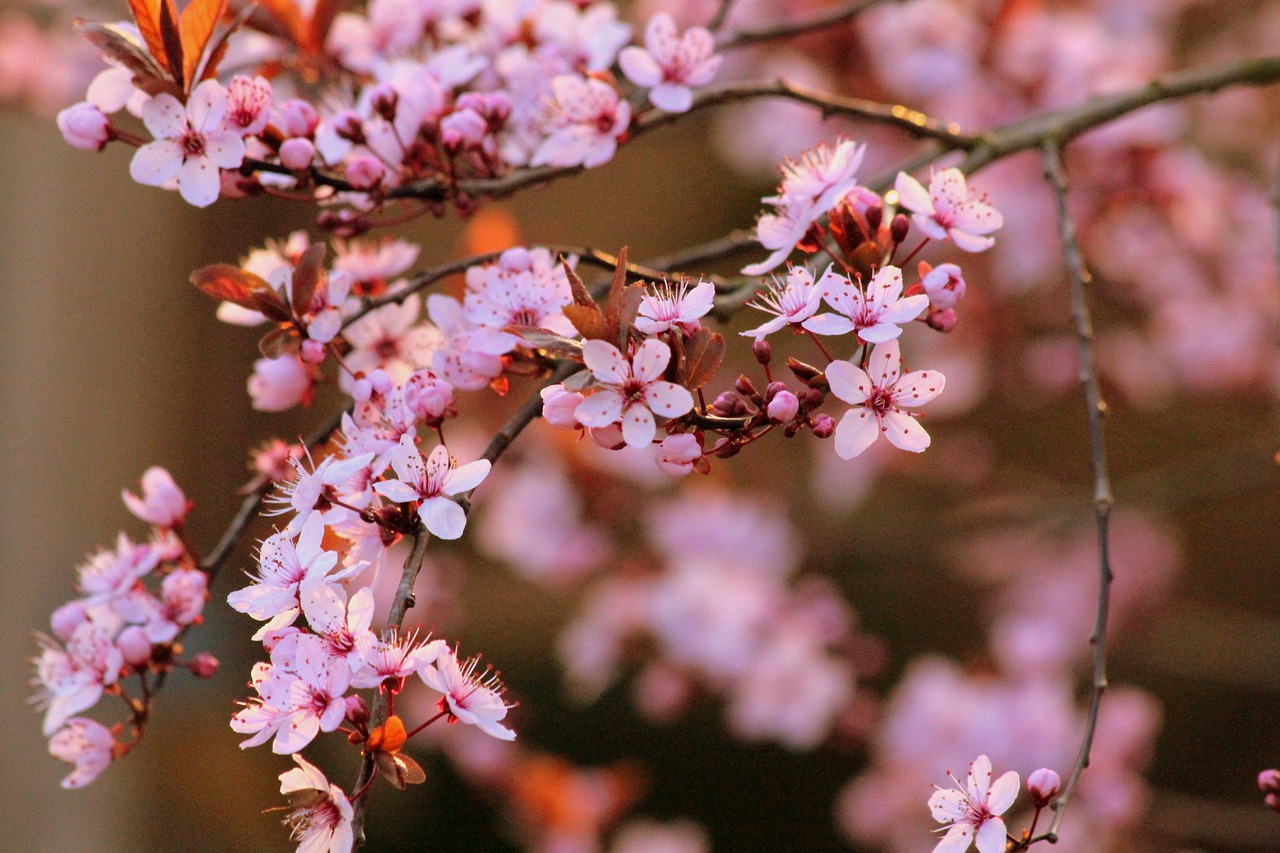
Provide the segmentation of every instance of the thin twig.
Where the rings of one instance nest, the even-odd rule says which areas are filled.
[[[754,29],[745,29],[722,34],[717,40],[717,46],[720,50],[790,37],[825,28],[851,19],[868,9],[891,2],[902,2],[902,0],[856,0],[840,4],[808,17],[794,21],[784,22]]]
[[[272,483],[268,482],[245,497],[236,513],[229,522],[216,545],[201,562],[201,569],[208,575],[208,584],[212,582],[226,560],[234,549],[272,487]],[[328,439],[341,425],[344,410],[339,412],[304,440],[307,448],[314,448]]]
[[[1112,575],[1109,550],[1109,523],[1113,500],[1106,459],[1104,423],[1106,405],[1102,397],[1094,359],[1092,322],[1086,291],[1090,277],[1083,260],[1075,226],[1067,207],[1068,182],[1062,159],[1062,140],[1049,138],[1043,144],[1047,180],[1054,190],[1061,237],[1071,280],[1072,311],[1078,345],[1079,375],[1088,414],[1092,468],[1094,480],[1093,499],[1098,545],[1099,581],[1095,627],[1090,642],[1093,648],[1093,679],[1086,725],[1076,762],[1062,792],[1053,804],[1054,817],[1048,829],[1038,838],[1056,844],[1059,829],[1084,769],[1088,766],[1102,697],[1107,687],[1105,639]]]
[[[733,5],[736,0],[720,0],[719,6],[706,27],[709,31],[714,32],[720,29],[724,24]]]

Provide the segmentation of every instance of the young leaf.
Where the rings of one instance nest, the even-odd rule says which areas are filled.
[[[179,16],[173,0],[159,0],[159,30],[164,49],[168,69],[174,80],[184,92],[188,91],[184,75],[184,54],[180,31]]]
[[[77,19],[74,24],[77,31],[106,56],[120,63],[133,73],[133,80],[142,90],[154,95],[164,91],[177,95],[182,94],[168,78],[165,70],[148,51],[148,46],[129,31],[116,24],[93,22]]]
[[[576,304],[571,304],[564,307],[562,311],[578,331],[584,339],[605,339],[609,338],[608,329],[604,317],[598,308],[593,305],[589,307]]]
[[[202,63],[197,69],[198,76],[193,85],[215,76],[218,68],[227,51],[229,43],[229,37],[234,33],[249,19],[256,7],[255,5],[246,5],[225,28],[212,39],[208,48],[202,59]]]
[[[296,0],[260,0],[259,7],[267,13],[263,22],[256,14],[249,20],[251,25],[271,35],[276,35],[301,47],[308,47],[309,30],[302,17]]]
[[[265,280],[250,272],[228,264],[216,264],[194,271],[190,278],[191,283],[205,294],[218,301],[229,301],[240,306],[263,313],[268,319],[278,322],[287,322],[292,316],[279,297]]]
[[[310,48],[315,52],[320,52],[327,39],[331,27],[337,15],[347,4],[346,0],[318,0],[312,13],[308,28],[308,35],[310,39]]]
[[[702,328],[686,342],[684,349],[685,355],[681,383],[691,390],[696,390],[704,385],[715,375],[724,359],[726,350],[724,338],[720,334],[711,332],[707,328]]]
[[[296,328],[290,325],[274,328],[261,338],[258,345],[260,353],[267,358],[274,359],[289,353],[296,353],[300,348],[301,340]]]
[[[324,286],[326,275],[322,265],[326,251],[325,243],[313,243],[303,252],[294,271],[292,279],[292,294],[291,301],[294,312],[299,315],[306,313],[309,309],[317,287]]]
[[[160,0],[128,0],[135,21],[151,55],[165,71],[169,71],[170,67],[165,48],[165,43],[161,34],[159,21],[160,13]]]
[[[188,88],[194,87],[197,80],[197,70],[217,24],[226,11],[227,0],[191,0],[190,4],[182,11],[179,22],[179,33],[183,59],[183,78],[187,83]]]
[[[556,358],[572,358],[580,360],[582,356],[582,344],[578,342],[538,327],[519,325],[508,325],[504,330],[520,337],[533,348],[544,351]]]
[[[561,257],[562,266],[570,285],[574,303],[586,307],[597,307],[595,302],[574,269],[569,265],[567,260]]]

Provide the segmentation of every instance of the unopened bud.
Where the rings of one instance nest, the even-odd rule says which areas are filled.
[[[351,186],[357,189],[370,189],[379,185],[385,175],[385,168],[381,160],[371,155],[357,155],[349,159],[346,170],[346,177]]]
[[[813,418],[812,432],[816,438],[829,438],[834,434],[836,425],[834,420],[828,415],[824,414],[819,414]]]
[[[766,340],[760,338],[753,342],[751,349],[754,356],[759,363],[763,365],[768,365],[772,357],[772,345]]]
[[[132,666],[140,666],[150,661],[152,654],[152,645],[141,626],[133,625],[127,627],[121,632],[116,641],[116,645],[122,654],[125,662]]]
[[[368,378],[374,391],[380,394],[386,394],[395,386],[395,382],[391,375],[384,369],[379,368],[372,371],[368,374]]]
[[[302,342],[299,355],[302,362],[311,365],[318,365],[324,362],[326,354],[325,344],[312,339],[308,339]]]
[[[815,388],[807,388],[802,390],[798,396],[803,409],[807,411],[818,407],[824,401],[824,394],[819,390]]]
[[[346,709],[345,718],[355,725],[362,726],[367,723],[371,716],[370,710],[362,697],[358,695],[352,695],[345,698]]]
[[[865,216],[871,234],[874,235],[879,229],[882,223],[884,210],[880,205],[870,206],[866,211]]]
[[[1031,773],[1027,778],[1026,785],[1028,791],[1036,808],[1044,808],[1056,797],[1060,789],[1061,781],[1059,776],[1055,771],[1045,768],[1041,768]]]
[[[791,357],[787,359],[787,366],[795,376],[807,385],[812,380],[822,375],[822,371],[815,367]]]
[[[766,411],[769,418],[774,421],[781,423],[785,423],[794,419],[799,409],[799,400],[793,393],[784,389],[776,393],[769,403]]]
[[[88,620],[87,614],[83,606],[77,602],[71,602],[58,607],[51,616],[51,627],[55,636],[64,641],[69,640],[75,630],[79,625]]]
[[[1268,769],[1259,773],[1258,778],[1258,789],[1264,793],[1280,793],[1280,770],[1272,769]]]
[[[279,151],[281,162],[286,168],[297,171],[304,170],[310,167],[313,161],[315,153],[315,146],[308,138],[294,137],[285,140],[281,145]]]
[[[220,665],[216,657],[207,652],[201,652],[196,655],[192,661],[190,667],[191,672],[198,678],[207,679],[213,676],[217,671]]]
[[[905,240],[910,228],[910,221],[904,214],[896,214],[892,220],[890,226],[890,235],[894,243],[901,243]]]
[[[954,330],[958,322],[958,316],[954,309],[949,308],[941,310],[933,311],[929,313],[926,319],[927,325],[936,330],[945,333],[949,333]]]
[[[735,382],[735,389],[741,394],[745,396],[754,397],[759,395],[749,378],[741,374]]]
[[[772,400],[777,394],[785,389],[785,384],[774,380],[767,385],[764,395],[764,399],[768,402]]]
[[[735,393],[728,390],[718,395],[712,403],[712,409],[715,414],[727,417],[733,417],[743,413],[739,410],[745,410],[745,402]]]

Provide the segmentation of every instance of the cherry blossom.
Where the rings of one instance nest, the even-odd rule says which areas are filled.
[[[841,335],[854,331],[863,343],[881,343],[899,337],[902,331],[899,325],[915,319],[929,307],[929,297],[921,293],[900,299],[903,289],[902,273],[896,266],[888,265],[877,271],[866,287],[865,296],[861,286],[849,277],[835,273],[832,265],[817,283],[823,292],[823,300],[839,314],[824,314],[812,317],[802,323],[805,329],[816,334],[827,335]]]
[[[773,283],[767,286],[765,291],[758,293],[748,306],[775,316],[754,329],[739,333],[744,336],[753,337],[758,341],[790,324],[796,325],[803,324],[815,314],[822,302],[823,289],[813,278],[811,273],[804,267],[793,267],[789,270],[785,284],[774,275]]]
[[[113,136],[113,132],[110,119],[96,106],[88,102],[80,102],[59,112],[56,119],[57,126],[65,141],[73,147],[85,150],[101,151]]]
[[[394,637],[387,641],[377,641],[366,657],[361,668],[352,675],[351,686],[357,688],[371,688],[379,686],[386,682],[405,678],[433,663],[447,648],[444,640],[420,641],[413,635],[401,638]]]
[[[89,558],[88,562],[78,567],[78,591],[85,596],[83,604],[99,604],[123,597],[136,585],[139,580],[152,572],[159,563],[160,556],[154,547],[148,544],[135,544],[123,533],[119,533],[115,551],[101,549]]]
[[[497,673],[489,669],[480,674],[476,673],[480,658],[472,658],[461,665],[454,651],[446,649],[442,651],[434,663],[418,671],[427,686],[443,695],[440,701],[441,711],[448,711],[450,719],[477,726],[483,732],[501,740],[514,740],[517,734],[500,723],[511,706],[505,703],[502,697],[504,690]]]
[[[943,839],[935,846],[934,853],[962,853],[974,844],[980,853],[1003,853],[1006,846],[1006,826],[1000,816],[1011,806],[1017,795],[1019,787],[1019,778],[1016,772],[1008,771],[992,784],[992,764],[986,755],[980,755],[970,766],[965,786],[952,777],[958,787],[953,789],[937,789],[928,801],[933,816],[938,822],[951,825]]]
[[[583,347],[584,360],[601,388],[579,405],[575,413],[576,419],[586,427],[598,428],[621,422],[624,441],[631,447],[647,447],[656,435],[654,415],[671,418],[687,414],[693,407],[693,397],[686,388],[660,379],[672,358],[668,344],[656,339],[643,341],[629,362],[614,345],[600,340],[588,340]]]
[[[42,648],[40,656],[35,659],[36,673],[33,682],[41,688],[33,702],[46,708],[42,731],[47,737],[63,726],[70,717],[93,706],[102,695],[104,688],[117,683],[124,663],[123,654],[112,641],[109,623],[91,618],[79,624],[72,632],[64,649],[47,637],[39,637]]]
[[[503,355],[522,342],[517,336],[500,330],[511,325],[540,327],[564,336],[573,336],[577,332],[561,310],[573,300],[568,280],[563,269],[545,248],[530,250],[518,247],[503,252],[497,263],[470,267],[466,272],[467,292],[464,302],[463,315],[469,321],[482,329],[471,336],[471,348],[487,354]]]
[[[190,506],[184,494],[175,483],[171,475],[163,468],[156,466],[148,469],[144,474],[141,482],[143,494],[141,498],[126,490],[122,491],[122,498],[128,509],[140,519],[160,528],[170,528],[180,525],[190,510]]]
[[[856,457],[872,444],[879,433],[883,433],[894,446],[912,452],[921,452],[929,446],[930,438],[912,414],[901,410],[921,406],[938,396],[945,386],[945,377],[937,371],[916,371],[901,376],[902,363],[898,341],[892,339],[875,347],[871,352],[868,372],[849,361],[835,360],[827,367],[826,374],[833,395],[855,407],[842,417],[836,429],[835,446],[838,454],[846,460]]]
[[[443,539],[457,539],[462,535],[466,522],[465,510],[451,497],[470,491],[480,484],[489,473],[491,463],[483,458],[459,467],[443,445],[437,445],[424,461],[416,446],[414,436],[407,433],[401,437],[398,448],[390,462],[399,478],[376,483],[374,487],[378,493],[398,503],[419,502],[419,512],[424,524],[431,533]]]
[[[280,792],[288,798],[292,809],[285,820],[292,829],[291,837],[299,842],[298,853],[350,853],[354,845],[352,822],[354,814],[352,806],[342,789],[328,781],[323,772],[295,753],[292,758],[299,766],[280,775]]]
[[[130,174],[138,183],[149,186],[159,186],[175,179],[182,197],[193,206],[206,207],[218,198],[220,186],[220,170],[240,167],[245,155],[245,146],[242,136],[224,126],[228,103],[228,92],[216,80],[207,80],[193,90],[185,107],[171,95],[164,93],[155,96],[143,106],[142,119],[156,140],[139,148],[131,161]]]
[[[900,171],[894,183],[902,206],[912,212],[912,221],[929,237],[937,239],[949,239],[961,250],[972,252],[984,251],[994,245],[994,238],[986,236],[1003,226],[1003,216],[982,198],[967,189],[964,175],[956,167],[934,172],[927,192],[917,179]]]
[[[622,50],[618,58],[619,65],[628,78],[638,86],[650,89],[649,100],[655,106],[668,112],[679,113],[687,111],[693,103],[690,87],[707,85],[713,79],[724,58],[714,55],[715,43],[711,33],[705,27],[691,27],[681,36],[677,34],[675,22],[669,13],[659,12],[650,19],[645,32],[645,48],[629,47]]]
[[[690,290],[688,282],[669,283],[664,280],[661,284],[650,286],[642,297],[635,326],[644,335],[657,335],[674,327],[679,329],[686,335],[694,335],[701,327],[699,320],[714,308],[715,287],[711,282],[701,281]]]
[[[398,384],[404,382],[414,371],[431,366],[434,353],[443,347],[445,342],[440,330],[420,321],[421,303],[417,294],[412,294],[401,303],[384,305],[352,323],[343,330],[343,337],[354,347],[353,351],[344,357],[344,362],[350,373],[344,371],[341,376],[344,388],[350,388],[352,374],[368,373],[377,368],[385,369]]]
[[[110,730],[96,721],[81,717],[73,717],[50,738],[48,749],[52,756],[75,765],[73,771],[59,783],[65,789],[81,788],[95,780],[116,756],[116,742]]]
[[[627,131],[631,118],[630,104],[619,98],[616,89],[599,80],[571,75],[560,75],[552,81],[554,100],[550,102],[547,121],[548,135],[533,154],[530,163],[534,166],[582,166],[589,168],[600,166],[612,159],[616,150],[618,138]]]
[[[296,543],[288,531],[279,532],[267,538],[262,544],[259,555],[259,573],[248,587],[230,593],[227,600],[233,609],[276,627],[291,624],[300,611],[300,587],[303,581],[312,578],[324,578],[336,582],[352,570],[333,573],[339,555],[321,547],[325,527],[321,514],[313,512],[306,516]]]
[[[255,663],[251,684],[260,696],[250,700],[231,719],[231,730],[251,736],[239,745],[243,749],[259,745],[274,737],[272,748],[276,754],[291,754],[303,749],[322,731],[333,731],[340,725],[346,714],[345,693],[349,685],[351,672],[344,659],[331,656],[320,638],[305,634],[294,644],[273,650],[271,663]]]

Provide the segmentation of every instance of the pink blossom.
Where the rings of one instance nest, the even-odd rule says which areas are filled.
[[[297,532],[313,511],[320,514],[328,520],[330,516],[342,517],[351,512],[343,504],[362,509],[372,501],[369,489],[371,474],[370,467],[376,458],[374,453],[362,453],[345,458],[340,454],[334,454],[326,457],[309,472],[306,468],[302,457],[295,458],[292,463],[295,471],[293,478],[279,485],[276,492],[266,500],[278,506],[265,514],[276,515],[291,511],[296,514],[288,525],[290,531]],[[310,461],[309,452],[305,458]]]
[[[208,80],[196,87],[185,106],[167,92],[157,95],[143,105],[142,119],[156,140],[139,148],[131,161],[130,174],[139,184],[158,187],[176,178],[180,193],[187,202],[198,207],[206,207],[217,199],[220,187],[220,170],[240,167],[245,155],[244,141],[236,132],[226,129],[224,124],[228,103],[227,91],[216,80]]]
[[[960,249],[971,252],[983,251],[994,245],[994,238],[986,236],[1003,226],[1003,216],[975,193],[967,189],[964,175],[954,167],[934,173],[927,192],[917,180],[900,171],[894,184],[902,206],[912,212],[912,221],[928,236],[935,239],[950,239]]]
[[[69,145],[79,149],[101,151],[113,135],[111,123],[102,110],[88,102],[81,102],[60,111],[56,120],[58,128]]]
[[[675,22],[669,13],[659,12],[652,17],[645,28],[645,48],[629,47],[622,50],[618,58],[619,65],[628,78],[638,86],[650,89],[649,98],[653,105],[668,112],[679,113],[687,111],[693,105],[690,87],[707,85],[713,79],[724,57],[714,55],[715,43],[711,33],[705,27],[691,27],[681,37],[677,33]]]
[[[970,766],[966,785],[951,777],[959,787],[952,789],[937,789],[928,801],[933,817],[937,822],[951,825],[943,839],[935,846],[934,853],[962,853],[974,843],[980,853],[1003,853],[1006,846],[1006,826],[1000,816],[1011,806],[1017,795],[1019,787],[1019,778],[1016,772],[1008,771],[992,784],[991,778],[992,767],[987,755],[980,755]]]
[[[352,806],[341,788],[329,782],[322,772],[299,755],[294,754],[293,759],[299,766],[280,775],[281,793],[289,799],[292,808],[285,821],[292,829],[291,837],[299,843],[298,853],[350,853],[354,845],[352,822],[354,814]]]
[[[172,476],[163,468],[156,466],[148,469],[144,474],[141,482],[143,494],[141,498],[126,490],[122,492],[122,498],[129,511],[142,520],[160,528],[172,528],[181,524],[184,520],[190,508],[186,497],[173,480]]]
[[[783,179],[776,195],[762,200],[775,207],[775,212],[762,215],[757,222],[756,239],[763,247],[773,251],[766,260],[743,268],[742,272],[747,275],[761,275],[777,267],[792,253],[816,220],[828,212],[857,185],[855,174],[861,164],[866,148],[846,139],[831,148],[824,143],[802,154],[799,160],[789,160],[782,165]]]
[[[856,284],[850,277],[836,273],[830,266],[818,283],[827,304],[840,314],[824,314],[812,317],[803,323],[805,329],[816,334],[827,335],[839,335],[856,332],[859,340],[865,343],[881,343],[899,337],[902,330],[899,325],[913,320],[929,307],[929,298],[922,293],[900,299],[903,289],[902,274],[898,267],[888,265],[877,271],[866,287],[865,296],[860,282]]]
[[[692,472],[696,461],[702,457],[703,453],[701,443],[693,433],[681,433],[668,436],[660,443],[655,459],[659,470],[671,476],[682,476]]]
[[[125,534],[119,533],[115,551],[102,549],[91,556],[88,562],[78,567],[78,590],[85,598],[82,603],[88,605],[99,604],[121,598],[137,585],[139,580],[152,572],[159,563],[159,555],[154,547],[148,544],[134,544]]]
[[[377,638],[370,629],[374,611],[373,593],[369,587],[362,587],[347,601],[345,593],[324,581],[322,577],[306,579],[300,586],[300,606],[309,626],[324,643],[331,656],[344,659],[352,673],[358,670],[377,642]]]
[[[259,694],[258,698],[249,700],[231,719],[231,730],[251,736],[239,744],[243,750],[274,738],[272,748],[276,754],[292,754],[304,748],[322,731],[333,731],[341,724],[346,712],[345,693],[349,685],[350,671],[345,660],[329,655],[321,638],[304,634],[295,644],[273,650],[272,663],[259,663],[254,666],[251,684]]]
[[[550,425],[559,429],[568,430],[580,429],[582,425],[577,420],[575,414],[577,407],[586,398],[581,393],[566,390],[562,384],[557,383],[544,388],[539,392],[543,401],[542,416]]]
[[[62,788],[71,790],[83,787],[95,780],[114,758],[116,743],[110,730],[96,721],[81,717],[68,719],[66,724],[51,737],[48,748],[51,755],[63,761],[74,764],[74,770],[60,782]]]
[[[259,554],[259,575],[249,575],[253,582],[247,587],[230,593],[227,600],[233,609],[276,627],[291,624],[300,611],[300,585],[309,578],[325,578],[335,582],[343,576],[332,572],[338,561],[338,554],[321,548],[325,524],[320,514],[312,512],[306,518],[296,544],[288,530],[277,533],[263,541]]]
[[[827,366],[826,375],[833,395],[855,407],[843,416],[836,429],[835,446],[840,457],[848,460],[857,456],[873,443],[879,433],[884,433],[893,446],[912,452],[921,452],[929,446],[930,438],[912,414],[901,410],[921,406],[938,396],[945,386],[945,377],[937,371],[916,371],[903,376],[899,344],[895,339],[875,346],[870,355],[869,374],[849,361],[836,360]]]
[[[482,674],[476,673],[480,658],[472,658],[460,665],[454,651],[445,648],[432,665],[424,666],[418,673],[428,687],[443,694],[439,707],[449,712],[450,719],[477,726],[483,732],[501,740],[515,740],[516,733],[498,722],[504,719],[510,707],[503,700],[504,688],[496,672],[488,669]]]
[[[403,398],[405,406],[412,412],[415,417],[429,424],[436,424],[452,413],[455,397],[452,386],[429,370],[419,370],[409,377],[403,388]]]
[[[295,355],[284,355],[274,359],[264,358],[254,361],[254,373],[249,378],[247,385],[254,409],[267,412],[280,412],[310,400],[317,372],[315,366],[306,364]]]
[[[398,503],[419,502],[419,513],[428,530],[442,539],[457,539],[462,535],[466,522],[466,513],[452,497],[471,490],[480,484],[488,474],[491,466],[488,460],[481,459],[459,467],[443,445],[437,445],[424,462],[411,433],[401,436],[398,448],[390,461],[399,479],[378,482],[374,487],[378,493]]]
[[[238,74],[230,82],[227,89],[227,108],[225,118],[226,127],[242,136],[254,136],[260,134],[266,127],[269,119],[273,96],[271,84],[261,76],[251,78]]]
[[[160,602],[162,606],[154,619],[148,621],[145,627],[148,639],[153,643],[167,643],[176,638],[181,629],[199,622],[207,596],[207,575],[202,571],[191,569],[178,569],[166,575],[161,585]]]
[[[389,304],[376,309],[344,329],[343,336],[355,348],[343,359],[352,373],[367,373],[379,368],[386,370],[397,384],[402,383],[416,370],[431,366],[434,353],[445,346],[444,337],[439,330],[420,320],[421,302],[416,293],[406,298],[402,304]],[[345,388],[351,378],[345,370],[341,376]]]
[[[636,448],[649,446],[656,433],[654,415],[670,418],[682,416],[693,408],[693,397],[684,387],[660,379],[672,358],[668,344],[656,339],[648,339],[641,344],[629,362],[614,345],[600,340],[588,340],[583,347],[584,360],[601,388],[579,405],[575,415],[584,426],[598,428],[621,422],[624,440],[628,446]]]
[[[944,263],[932,269],[924,275],[921,282],[929,301],[930,307],[937,310],[953,309],[966,293],[966,284],[959,266],[949,263]]]
[[[648,287],[642,298],[635,324],[637,330],[646,335],[657,335],[674,327],[679,329],[686,335],[693,335],[702,327],[699,319],[711,311],[714,306],[715,289],[711,282],[700,282],[690,290],[687,282],[672,284],[664,280],[661,284]]]
[[[786,423],[794,419],[799,410],[799,400],[794,393],[784,389],[777,392],[767,404],[766,413],[770,420],[779,423]]]
[[[390,680],[403,679],[433,663],[447,648],[444,640],[420,641],[414,636],[394,638],[388,641],[378,641],[368,653],[361,668],[352,675],[351,686],[357,688],[375,688]]]
[[[791,267],[784,284],[774,275],[773,283],[767,286],[765,291],[757,294],[752,302],[746,303],[751,307],[775,316],[763,324],[740,334],[760,340],[790,324],[802,324],[812,317],[821,305],[823,290],[805,267]]]
[[[40,656],[35,659],[36,673],[33,683],[41,688],[33,701],[46,708],[42,731],[46,736],[51,735],[73,715],[92,707],[102,695],[104,687],[117,683],[124,662],[122,653],[113,642],[107,626],[91,619],[75,627],[64,649],[47,637],[40,638],[42,649]]]
[[[602,165],[613,158],[619,137],[628,130],[631,118],[630,104],[619,98],[616,89],[599,80],[571,75],[560,75],[552,81],[553,99],[548,106],[547,136],[534,153],[530,162],[534,166],[555,166],[559,167],[582,166],[590,168]]]
[[[530,250],[518,247],[503,252],[497,263],[469,267],[466,274],[467,291],[463,311],[464,318],[482,329],[471,335],[470,348],[492,355],[504,355],[522,342],[518,336],[500,330],[512,325],[540,327],[564,336],[574,336],[578,333],[561,310],[573,300],[568,279],[562,267],[545,248]]]

